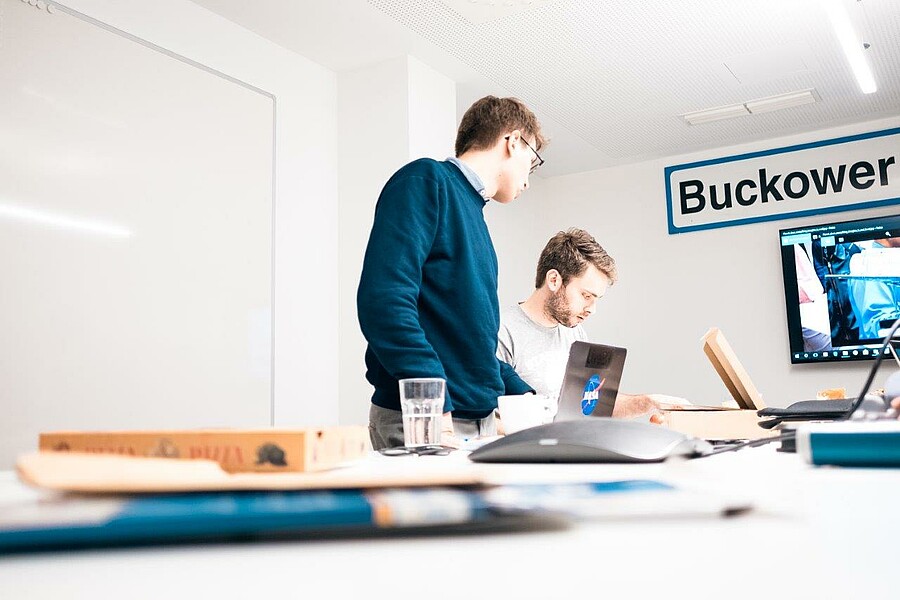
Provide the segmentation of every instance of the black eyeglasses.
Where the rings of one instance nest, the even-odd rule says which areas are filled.
[[[405,446],[393,447],[380,449],[379,453],[386,456],[394,456],[417,455],[421,456],[428,455],[445,456],[454,450],[454,448],[440,445],[425,445],[411,447]]]
[[[537,170],[537,168],[543,165],[545,161],[540,156],[536,150],[527,142],[523,136],[520,136],[520,140],[534,153],[535,157],[532,161],[532,165],[529,173],[532,174]],[[504,138],[507,139],[511,139],[509,135]]]

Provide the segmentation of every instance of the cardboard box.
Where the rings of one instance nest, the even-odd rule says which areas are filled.
[[[718,328],[712,328],[702,337],[703,351],[730,393],[737,406],[733,408],[724,406],[690,406],[682,410],[675,409],[663,411],[666,418],[666,425],[676,431],[704,439],[715,440],[757,439],[777,435],[778,432],[761,428],[758,424],[760,419],[756,412],[766,406],[759,392],[728,342]]]
[[[691,410],[665,410],[666,425],[676,431],[706,440],[728,440],[757,439],[773,436],[780,432],[761,428],[758,424],[760,417],[756,414],[756,410],[736,409],[719,410],[712,408],[706,410],[699,408]]]
[[[365,456],[371,449],[367,426],[345,426],[338,427],[295,429],[219,429],[135,431],[67,431],[41,433],[39,439],[39,447],[41,451],[113,454],[144,457],[215,460],[226,472],[302,472],[323,470]]]

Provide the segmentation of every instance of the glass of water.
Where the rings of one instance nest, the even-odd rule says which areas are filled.
[[[440,444],[441,428],[441,418],[443,411],[446,381],[439,378],[412,378],[399,380],[399,386],[405,447],[413,447]]]

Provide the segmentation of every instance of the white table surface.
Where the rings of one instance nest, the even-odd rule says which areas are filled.
[[[0,600],[34,598],[282,598],[337,597],[422,599],[511,597],[532,598],[600,597],[607,598],[900,598],[900,525],[900,470],[819,468],[805,465],[797,455],[778,453],[770,446],[696,460],[652,465],[554,465],[489,467],[498,480],[659,478],[751,498],[755,507],[750,513],[730,518],[703,516],[625,519],[593,519],[558,528],[510,533],[259,542],[57,552],[0,556]],[[0,498],[23,491],[13,473],[0,473]],[[442,457],[378,458],[409,461],[411,469]],[[467,460],[458,453],[446,460]]]

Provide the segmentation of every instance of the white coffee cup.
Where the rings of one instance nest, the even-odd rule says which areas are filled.
[[[498,406],[503,428],[506,434],[510,434],[528,428],[543,424],[548,421],[547,401],[545,397],[532,394],[508,395],[498,397]]]

